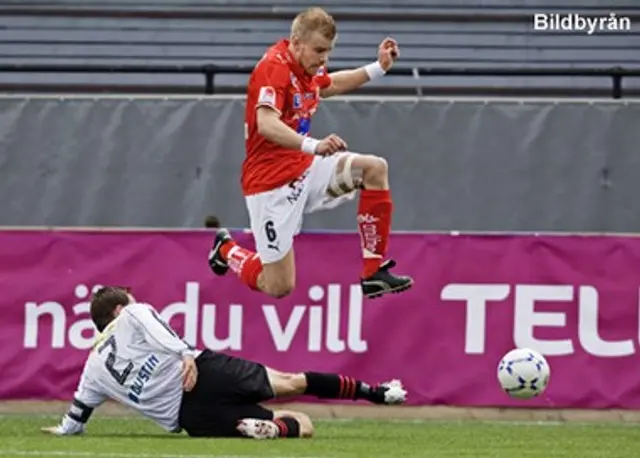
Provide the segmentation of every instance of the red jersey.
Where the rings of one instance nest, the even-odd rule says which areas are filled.
[[[323,67],[314,77],[307,74],[295,60],[288,49],[289,41],[284,38],[269,49],[255,67],[249,79],[246,102],[245,124],[246,157],[243,163],[241,182],[244,195],[249,195],[275,189],[296,179],[310,166],[313,160],[313,155],[297,150],[287,149],[269,141],[258,133],[257,122],[257,106],[267,106],[273,108],[280,114],[280,119],[299,134],[308,135],[311,127],[311,117],[315,112],[319,103],[319,89],[330,86],[331,80]]]

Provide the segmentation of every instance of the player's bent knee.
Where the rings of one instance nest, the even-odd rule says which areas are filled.
[[[379,176],[386,176],[388,173],[388,164],[385,158],[374,156],[370,156],[366,166],[364,168],[364,173],[367,174]]]
[[[271,296],[275,298],[282,298],[287,296],[292,293],[295,288],[295,281],[292,279],[286,279],[278,279],[266,285],[265,292]]]
[[[312,422],[309,416],[303,413],[297,413],[296,419],[297,419],[300,425],[300,437],[309,438],[313,437],[314,433],[314,427]]]
[[[371,187],[378,188],[387,186],[388,178],[388,164],[385,158],[371,155],[366,155],[360,157],[357,165],[362,168],[362,176],[365,187]]]

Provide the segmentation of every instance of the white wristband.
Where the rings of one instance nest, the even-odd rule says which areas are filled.
[[[365,64],[364,69],[369,77],[370,80],[372,80],[385,76],[386,72],[378,61],[374,62],[366,65]]]
[[[301,150],[306,153],[313,154],[315,154],[316,150],[317,147],[320,142],[319,140],[309,137],[305,137],[302,142],[301,146]]]

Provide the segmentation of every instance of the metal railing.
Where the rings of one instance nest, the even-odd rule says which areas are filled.
[[[395,67],[387,74],[398,76],[405,76],[413,78],[417,92],[421,94],[421,79],[433,76],[482,77],[580,77],[611,78],[611,97],[615,99],[623,98],[623,78],[632,77],[640,77],[640,68],[634,69],[627,69],[622,67],[602,68],[578,68],[566,67],[544,68],[522,68],[438,67],[420,66],[422,67]],[[204,76],[203,94],[212,94],[216,92],[215,79],[217,75],[228,74],[236,74],[249,75],[253,69],[251,65],[218,65],[214,64],[198,65],[97,65],[71,64],[0,64],[0,73],[16,72],[23,73],[78,73],[107,74],[111,73],[130,74],[199,74]],[[332,68],[331,71],[338,71],[345,68]],[[55,86],[54,82],[49,86]]]

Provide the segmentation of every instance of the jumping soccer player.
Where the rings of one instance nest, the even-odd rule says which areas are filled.
[[[333,18],[322,9],[312,8],[299,14],[292,23],[290,38],[281,40],[269,49],[255,67],[248,84],[245,120],[246,154],[242,169],[242,187],[257,248],[257,254],[239,246],[225,229],[218,230],[209,257],[209,264],[216,275],[224,275],[230,268],[251,288],[278,298],[291,294],[295,284],[295,271],[293,239],[300,231],[304,213],[335,207],[354,197],[358,189],[360,194],[357,218],[364,260],[361,282],[364,297],[378,297],[387,293],[407,290],[414,283],[411,277],[393,275],[389,269],[396,265],[392,260],[384,261],[391,227],[392,203],[389,187],[387,162],[380,157],[349,152],[345,141],[333,133],[320,141],[308,136],[312,117],[321,99],[349,92],[374,79],[384,76],[400,54],[396,40],[386,37],[379,46],[377,61],[360,68],[328,74],[325,66],[335,43],[337,32]]]
[[[199,351],[185,343],[149,304],[138,303],[125,289],[105,286],[95,293],[90,304],[90,316],[100,333],[86,362],[70,409],[58,426],[43,428],[44,432],[59,435],[81,434],[94,409],[110,398],[131,408],[154,421],[169,432],[177,433],[184,430],[191,436],[208,437],[235,437],[242,436],[260,439],[284,437],[312,437],[313,426],[308,416],[299,412],[266,409],[258,403],[276,398],[299,395],[311,395],[321,398],[367,400],[375,404],[399,404],[406,400],[406,392],[397,380],[375,386],[341,375],[312,372],[290,373],[279,372],[258,363],[207,350]]]

